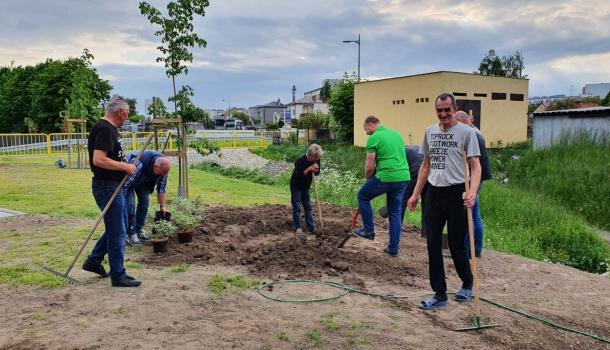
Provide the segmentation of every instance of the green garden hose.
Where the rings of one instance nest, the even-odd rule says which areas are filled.
[[[281,280],[262,284],[257,292],[265,298],[278,302],[289,303],[310,303],[330,301],[339,299],[350,293],[356,293],[379,298],[392,299],[404,299],[420,297],[432,295],[428,293],[423,294],[403,295],[379,294],[359,290],[337,282],[320,280]],[[341,290],[338,294],[327,297],[308,299],[284,299],[275,297],[263,291],[266,290],[272,290],[273,286],[279,284],[317,284],[331,287]],[[558,329],[593,338],[606,344],[610,344],[610,340],[596,335],[573,328],[564,326],[535,315],[530,314],[515,308],[509,307],[485,298],[480,297],[480,300],[500,308],[520,315],[543,323]],[[447,293],[451,295],[456,293]]]

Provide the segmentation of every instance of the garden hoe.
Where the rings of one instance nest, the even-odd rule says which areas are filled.
[[[359,213],[359,208],[357,208],[352,218],[351,226],[349,231],[342,240],[337,247],[338,248],[342,248],[345,244],[353,235],[353,233],[352,233],[355,228],[357,221]]]
[[[473,228],[472,209],[468,206],[467,209],[468,228],[471,257],[471,264],[474,283],[474,302],[475,318],[472,324],[453,329],[456,331],[462,331],[477,330],[499,326],[499,324],[483,323],[481,319],[480,310],[479,283],[477,258],[473,256],[475,250]],[[463,158],[465,191],[469,192],[469,167],[465,152],[462,157]]]
[[[83,284],[81,282],[68,276],[86,246],[106,213],[114,201],[117,195],[129,177],[129,175],[125,175],[117,187],[115,191],[104,208],[101,213],[98,217],[93,227],[90,231],[85,240],[80,247],[80,248],[76,255],[67,269],[65,273],[61,273],[50,268],[43,265],[43,269],[66,280],[70,283],[79,286]],[[147,148],[151,141],[154,135],[150,135],[145,144],[140,152],[134,161],[135,164],[140,158],[143,153]]]

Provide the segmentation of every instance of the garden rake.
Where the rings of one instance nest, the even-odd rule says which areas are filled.
[[[81,245],[79,250],[68,267],[65,273],[61,273],[43,265],[43,269],[51,273],[64,279],[70,283],[79,286],[83,284],[81,282],[69,276],[69,274],[86,246],[90,240],[93,234],[99,225],[104,216],[107,212],[125,183],[129,177],[129,175],[125,175],[117,187],[113,194],[97,219],[93,227],[90,231],[85,240]],[[154,135],[150,135],[145,144],[140,152],[137,156],[133,163],[135,163],[139,160],[143,153],[147,148],[151,141]]]
[[[475,249],[473,227],[472,209],[467,206],[468,231],[471,256],[471,263],[474,286],[474,302],[475,318],[472,324],[453,329],[456,331],[462,331],[477,330],[500,326],[499,324],[487,323],[482,322],[480,311],[479,283],[478,272],[478,264],[477,259],[474,255]],[[465,191],[468,192],[470,187],[469,180],[470,179],[468,162],[466,156],[466,152],[462,156],[464,171],[464,175]]]

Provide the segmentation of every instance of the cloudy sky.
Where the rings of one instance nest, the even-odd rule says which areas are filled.
[[[324,78],[340,78],[345,71],[355,71],[357,67],[357,45],[340,42],[362,36],[361,75],[365,80],[443,70],[473,72],[489,49],[493,48],[501,56],[520,50],[525,58],[526,72],[530,79],[530,96],[577,93],[584,83],[610,82],[610,2],[603,0],[578,1],[572,0],[488,0],[451,1],[435,0],[314,0],[305,1],[283,0],[211,0],[206,16],[195,21],[195,29],[208,43],[207,48],[194,50],[195,57],[187,76],[178,78],[178,84],[188,84],[196,90],[195,103],[206,108],[226,108],[228,104],[246,107],[279,99],[284,102],[290,101],[292,84],[297,86],[297,99],[305,92],[319,87]],[[167,98],[171,92],[171,83],[160,64],[156,63],[158,38],[153,35],[155,30],[139,12],[137,0],[0,0],[2,32],[0,36],[0,65],[29,65],[50,58],[79,57],[83,48],[88,48],[95,57],[94,64],[103,78],[108,79],[118,94],[137,99],[142,112],[145,100],[154,95]],[[167,1],[155,0],[151,4],[164,7]]]

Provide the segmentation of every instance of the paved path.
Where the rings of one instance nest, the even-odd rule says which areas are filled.
[[[24,215],[25,213],[14,211],[8,209],[0,208],[0,218],[3,218],[15,216]]]

